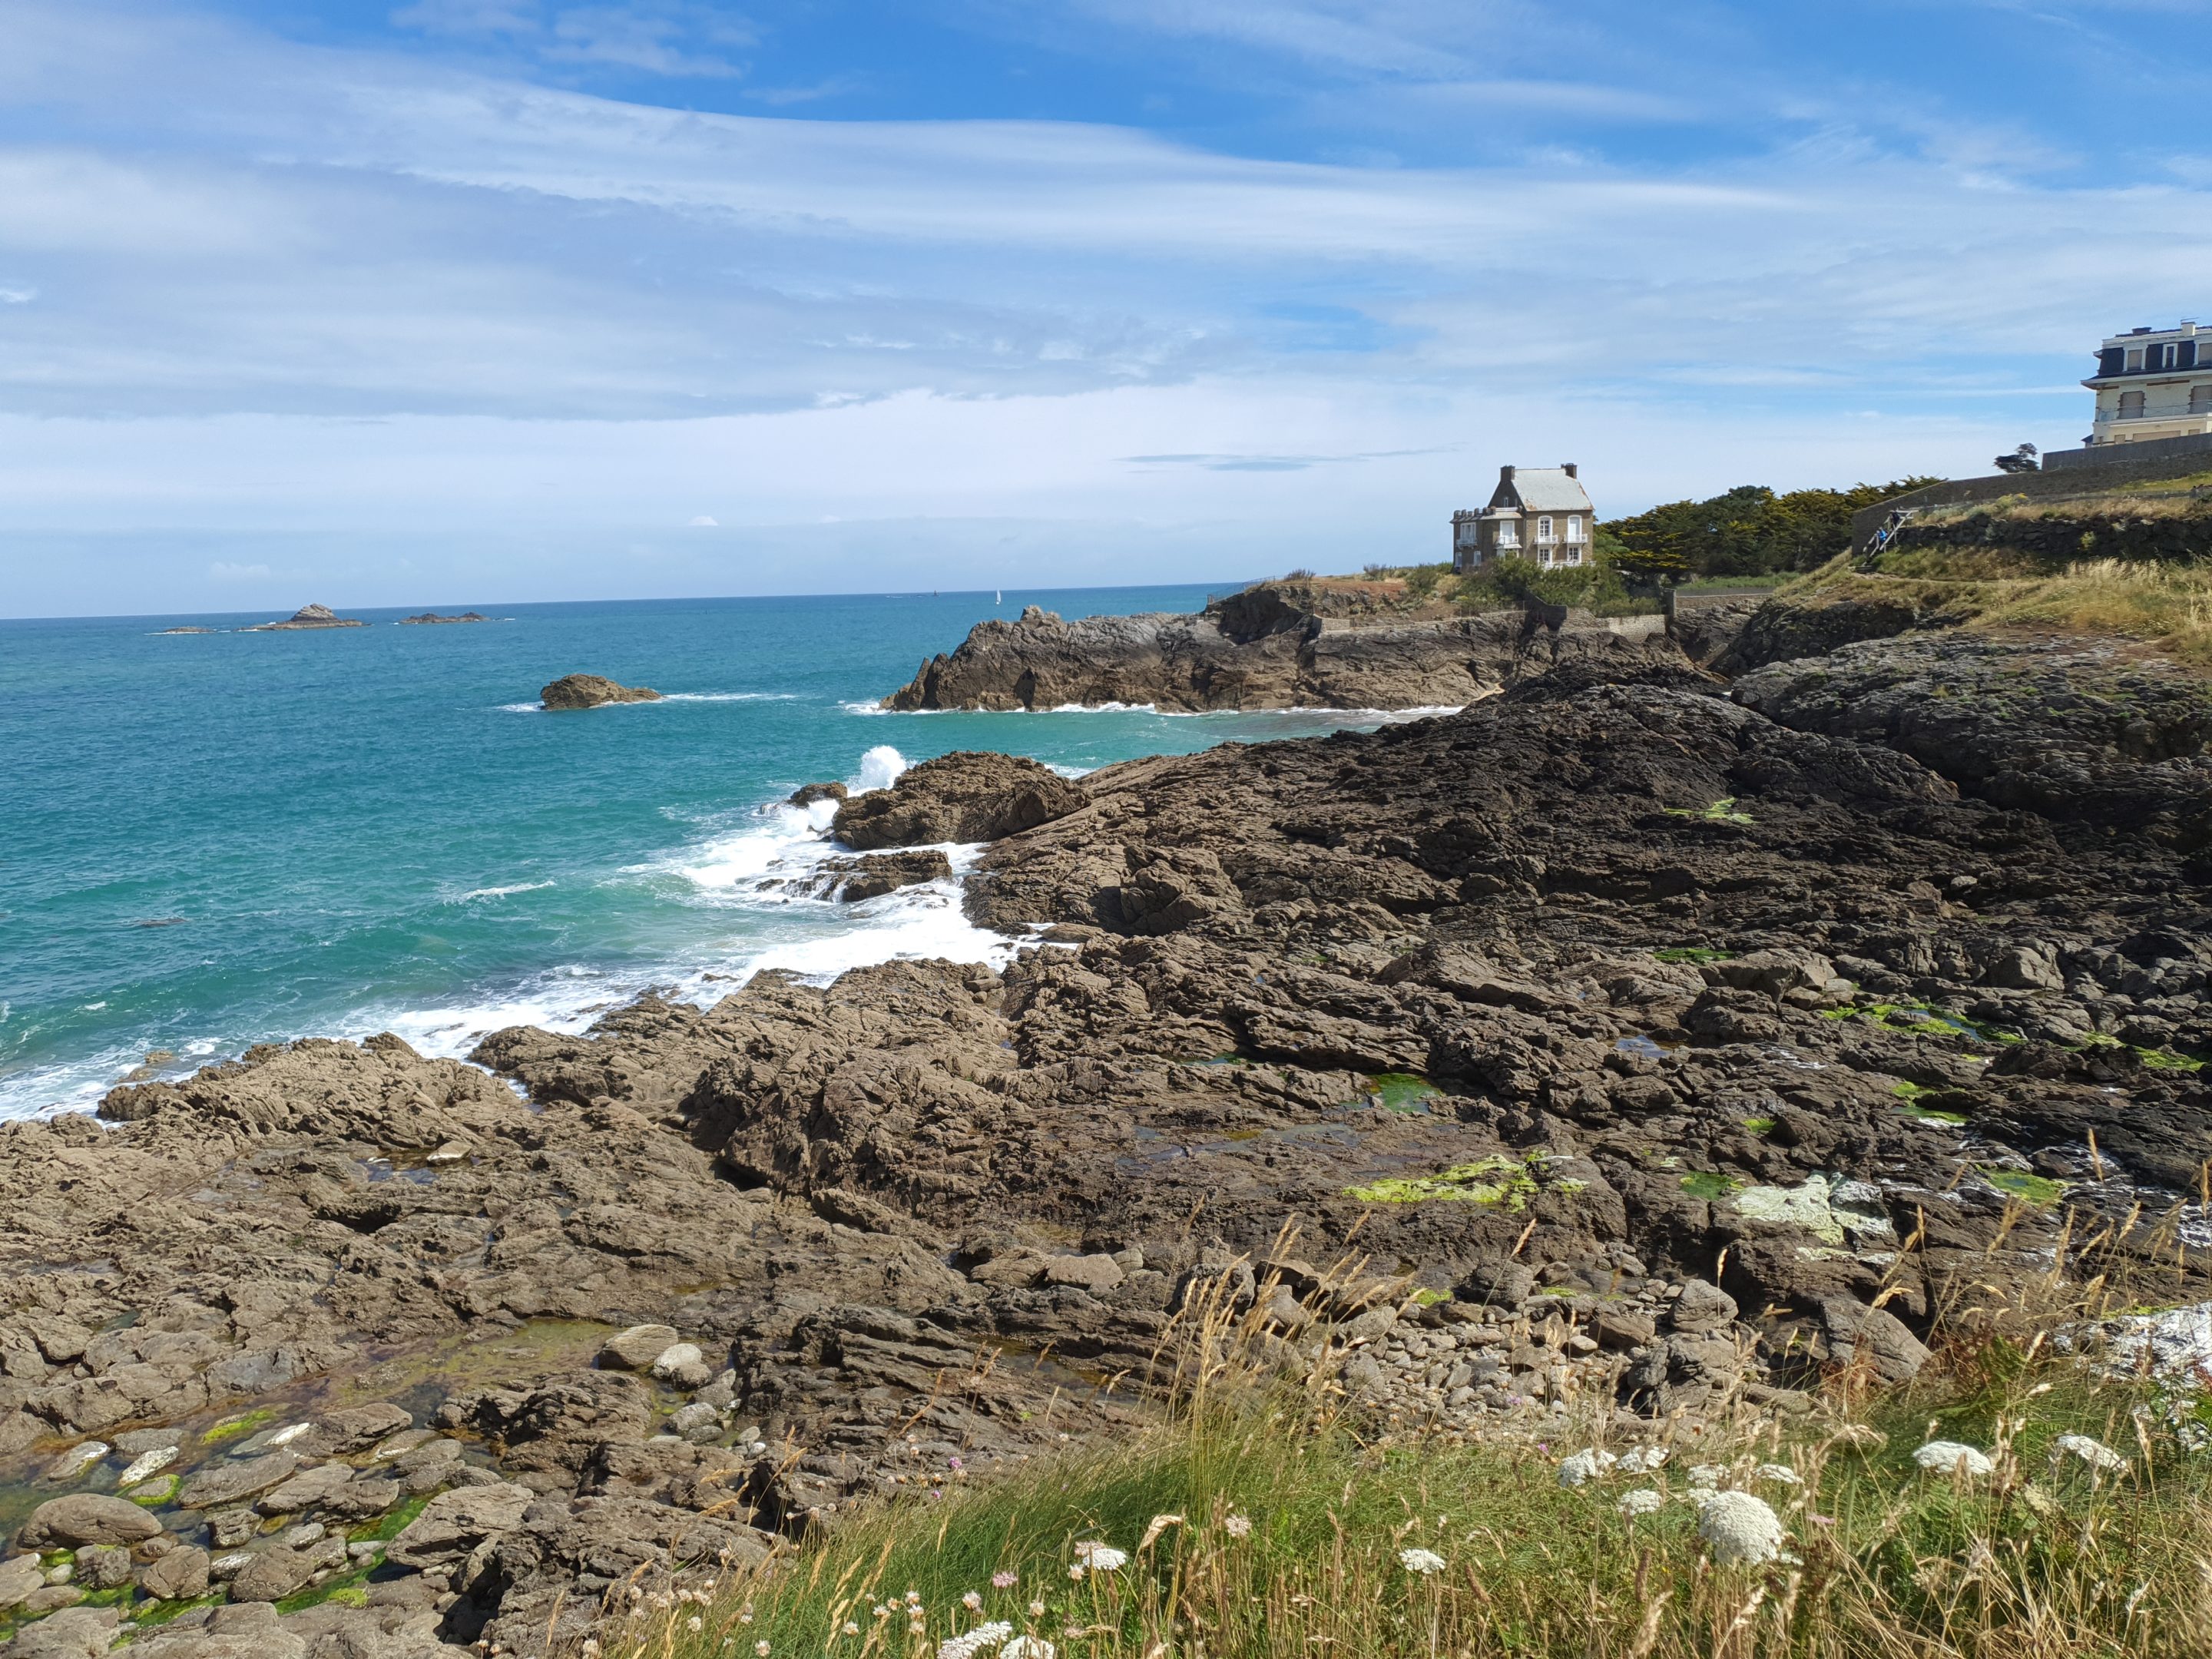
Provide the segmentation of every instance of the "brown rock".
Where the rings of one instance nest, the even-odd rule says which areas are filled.
[[[832,824],[833,834],[846,845],[860,851],[935,843],[992,841],[1030,829],[1074,811],[1085,803],[1081,789],[1034,760],[979,751],[957,751],[909,767],[890,787],[853,798],[840,809]]]
[[[94,1493],[77,1493],[47,1501],[34,1510],[17,1535],[17,1547],[31,1551],[85,1545],[130,1545],[162,1532],[161,1522],[146,1510],[125,1499]]]
[[[170,1551],[140,1571],[139,1585],[147,1595],[155,1600],[192,1601],[208,1593],[210,1558],[206,1550],[186,1545]]]
[[[578,673],[565,676],[541,688],[541,705],[548,710],[584,709],[611,703],[636,702],[661,700],[662,695],[651,688],[623,686],[611,679],[593,674]]]

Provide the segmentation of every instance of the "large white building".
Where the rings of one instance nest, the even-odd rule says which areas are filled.
[[[2096,447],[2212,432],[2212,327],[2201,331],[2196,322],[2185,320],[2173,328],[2138,328],[2106,339],[2100,350],[2098,372],[2081,383],[2095,393],[2094,425],[2087,443]]]
[[[1452,517],[1452,567],[1455,574],[1466,574],[1501,556],[1525,557],[1542,566],[1579,566],[1593,559],[1595,520],[1593,505],[1579,480],[1577,464],[1568,463],[1554,468],[1500,467],[1500,480],[1487,507],[1481,511],[1459,510]]]

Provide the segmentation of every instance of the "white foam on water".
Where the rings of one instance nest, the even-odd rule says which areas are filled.
[[[859,772],[848,782],[855,793],[888,787],[908,768],[908,763],[896,748],[887,744],[871,747],[862,757]]]
[[[501,897],[520,893],[550,889],[556,884],[549,880],[483,887],[445,898],[441,902],[448,903],[460,903],[481,899]]]
[[[765,701],[796,701],[798,694],[753,692],[750,693],[714,693],[704,694],[666,693],[659,700],[673,702],[739,702]]]
[[[496,706],[499,712],[507,712],[520,714],[536,714],[545,712],[539,702],[519,702]]]

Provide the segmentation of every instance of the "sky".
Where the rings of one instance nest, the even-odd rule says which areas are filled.
[[[2107,332],[2212,311],[2212,120],[2196,89],[2212,56],[2212,0],[0,0],[0,616],[137,613],[1210,580],[1444,557],[1451,511],[1486,501],[1500,465],[1577,461],[1604,516],[1753,482],[1786,488],[1984,471],[1997,449],[2078,445],[2087,428],[2089,353]]]

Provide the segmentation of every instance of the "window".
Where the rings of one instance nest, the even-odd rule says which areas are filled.
[[[2212,383],[2201,383],[2192,386],[2190,392],[2188,409],[2191,415],[2212,413]]]
[[[1582,539],[1582,525],[1578,515],[1570,515],[1565,521],[1565,541],[1571,544],[1578,544]]]
[[[1547,515],[1540,517],[1538,523],[1537,538],[1540,544],[1549,544],[1554,540],[1554,526],[1553,518]]]
[[[2144,368],[2142,348],[2136,348],[2126,351],[2125,368],[2128,372],[2139,372]]]
[[[2128,420],[2142,418],[2145,413],[2145,393],[2139,390],[2129,390],[2120,394],[2116,418]]]
[[[1513,548],[1518,545],[1516,529],[1511,521],[1501,521],[1498,527],[1496,545],[1500,548]]]

